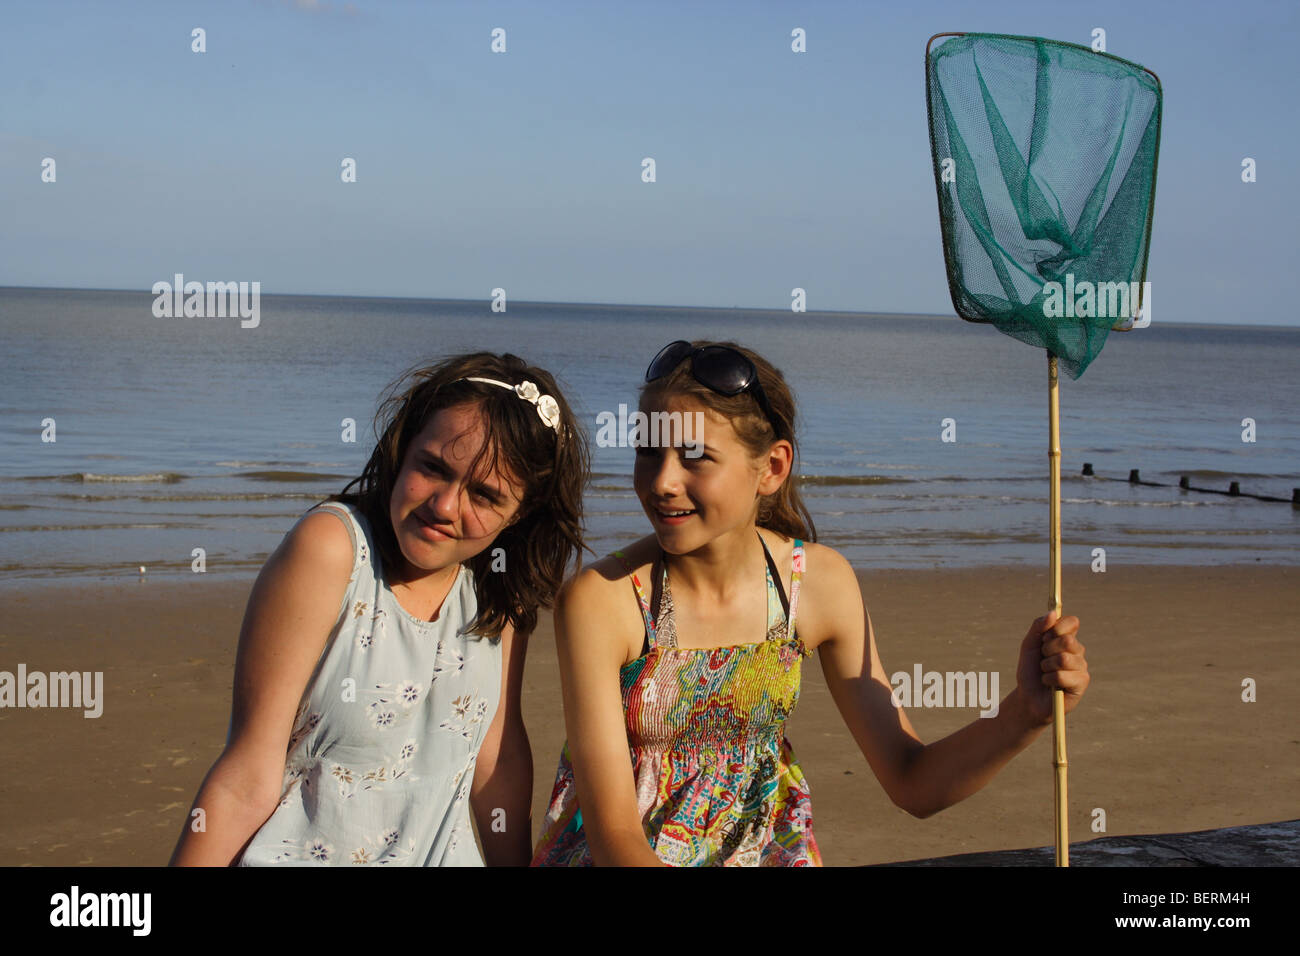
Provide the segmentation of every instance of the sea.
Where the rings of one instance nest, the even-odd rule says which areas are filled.
[[[597,416],[634,403],[646,365],[663,345],[677,338],[735,341],[757,350],[782,369],[798,404],[799,480],[821,541],[839,550],[858,568],[1046,567],[1048,559],[1048,382],[1046,354],[983,325],[941,316],[517,302],[496,313],[487,301],[263,295],[255,329],[234,318],[158,318],[150,292],[0,288],[0,582],[133,580],[193,575],[200,548],[206,575],[252,577],[300,514],[359,474],[373,446],[373,419],[383,388],[416,362],[468,351],[513,352],[554,373],[593,440],[593,472],[586,500],[588,543],[601,556],[651,530],[631,487],[633,448],[596,446]],[[1103,351],[1078,381],[1060,375],[1063,564],[1122,574],[1145,565],[1297,564],[1300,560],[1300,511],[1291,502],[1300,472],[1300,327],[1178,324],[1174,318],[1110,337]],[[355,441],[346,441],[344,419],[356,421]]]

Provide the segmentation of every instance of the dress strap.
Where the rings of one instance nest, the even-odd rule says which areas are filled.
[[[788,641],[796,637],[795,623],[801,579],[805,568],[803,540],[795,538],[792,554],[792,570],[790,595],[787,601],[775,563],[764,541],[763,545],[767,564],[767,581],[769,593],[769,609],[773,606],[773,597],[779,598],[782,610],[786,613],[784,627],[773,635],[772,639]]]
[[[766,565],[765,574],[767,589],[769,593],[769,609],[772,610],[772,597],[774,596],[778,599],[780,607],[780,613],[783,619],[788,616],[789,606],[781,583],[781,579],[774,560],[761,534],[758,536],[763,547]],[[768,623],[770,627],[774,615],[770,613]]]
[[[801,581],[805,568],[805,562],[804,541],[795,538],[792,556],[792,574],[789,610],[787,618],[786,639],[790,638],[794,632],[794,625],[797,609]]]
[[[656,626],[655,621],[650,611],[650,606],[641,584],[637,576],[622,551],[617,550],[612,553],[620,562],[628,573],[636,592],[645,625],[647,640],[650,648],[656,647]]]
[[[674,605],[668,578],[666,558],[661,551],[661,562],[662,566],[659,611],[657,618],[658,628],[656,635],[658,645],[667,648],[678,648]]]

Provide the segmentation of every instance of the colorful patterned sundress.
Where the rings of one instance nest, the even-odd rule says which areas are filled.
[[[664,566],[657,624],[638,578],[628,568],[644,617],[648,652],[621,668],[620,681],[640,814],[649,845],[665,864],[681,866],[791,866],[822,865],[812,830],[810,792],[783,728],[799,697],[802,659],[810,654],[793,628],[804,564],[803,542],[795,539],[788,617],[766,543],[768,615],[767,638],[761,642],[703,649],[678,648],[668,571]],[[592,865],[583,825],[567,743],[563,751],[533,865]]]

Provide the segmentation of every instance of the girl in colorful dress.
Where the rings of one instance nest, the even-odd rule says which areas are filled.
[[[567,566],[581,548],[581,498],[588,470],[587,444],[552,376],[514,356],[476,352],[413,371],[392,386],[376,420],[377,446],[359,478],[301,518],[264,565],[248,602],[236,663],[232,719],[226,747],[203,783],[173,857],[173,864],[443,865],[526,864],[530,855],[532,760],[519,706],[526,639],[541,608],[551,606]],[[471,808],[483,844],[481,857],[470,825]]]
[[[816,650],[834,700],[866,759],[895,805],[924,818],[975,793],[1052,721],[1052,691],[1062,688],[1067,712],[1075,706],[1089,682],[1076,617],[1034,620],[1020,647],[1016,687],[992,718],[980,719],[935,744],[922,744],[892,695],[853,569],[839,553],[815,542],[814,526],[793,479],[797,458],[794,398],[779,372],[757,354],[731,343],[675,342],[664,348],[649,366],[639,408],[661,431],[639,435],[633,485],[654,533],[585,568],[560,591],[555,618],[568,735],[533,865],[820,865],[807,784],[783,728],[799,697],[801,663]],[[663,425],[679,426],[672,440],[663,440]]]

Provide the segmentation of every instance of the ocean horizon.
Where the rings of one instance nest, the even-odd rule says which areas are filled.
[[[239,318],[158,318],[149,291],[0,288],[0,322],[7,344],[0,383],[0,581],[102,579],[190,574],[193,549],[204,549],[207,573],[251,575],[302,512],[358,475],[372,447],[371,424],[380,392],[400,372],[419,361],[471,350],[512,351],[554,373],[593,441],[593,475],[586,499],[589,545],[600,555],[650,531],[631,489],[632,448],[595,446],[597,416],[634,403],[644,368],[660,347],[675,338],[732,339],[757,350],[782,369],[799,403],[800,481],[821,539],[862,569],[1047,565],[1046,363],[1042,352],[956,316],[518,302],[495,314],[487,301],[263,294],[257,328],[242,327]],[[1213,326],[1156,317],[1149,328],[1114,335],[1085,377],[1061,380],[1063,562],[1089,567],[1103,548],[1108,574],[1144,564],[1295,564],[1300,553],[1300,513],[1288,503],[1300,482],[1299,329],[1285,326]],[[1235,480],[1244,496],[1180,490],[1185,475],[1193,487],[1225,492]],[[354,442],[343,441],[345,418],[356,422]],[[1128,482],[1130,469],[1160,486]]]

